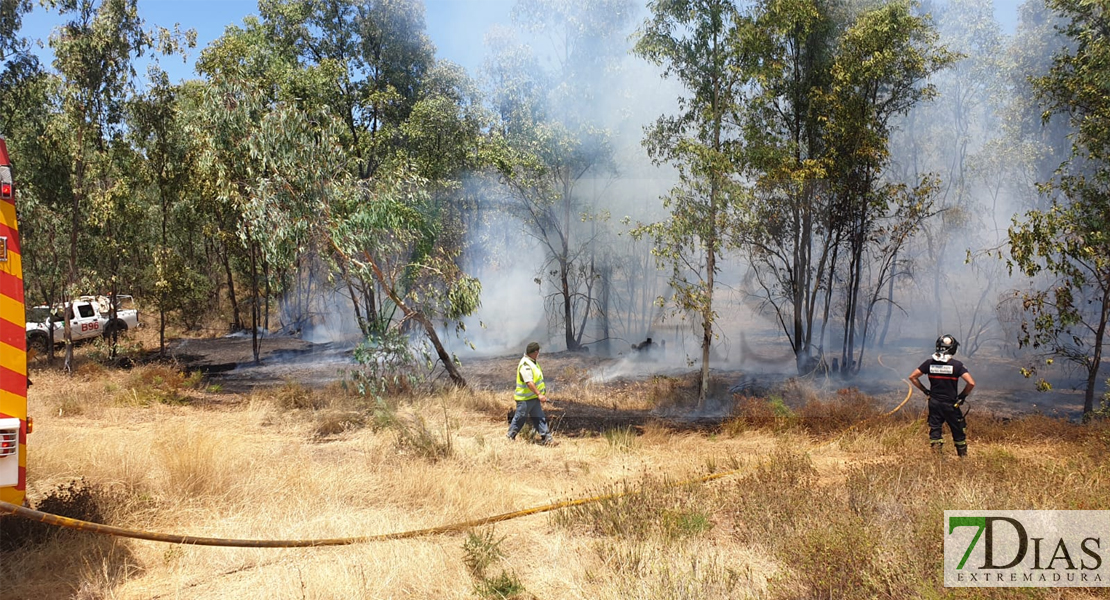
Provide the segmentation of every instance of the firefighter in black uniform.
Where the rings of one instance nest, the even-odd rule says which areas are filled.
[[[975,386],[974,380],[962,362],[953,358],[959,346],[958,342],[953,336],[945,334],[936,340],[936,352],[909,375],[909,381],[928,397],[928,423],[930,430],[930,445],[939,454],[943,446],[942,427],[945,422],[949,425],[958,456],[967,457],[966,424],[961,406]],[[928,375],[930,388],[926,389],[919,380],[922,375]],[[966,383],[962,392],[958,392],[958,383],[962,378]]]

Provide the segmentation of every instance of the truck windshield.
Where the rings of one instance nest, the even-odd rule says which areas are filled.
[[[46,323],[50,316],[50,311],[48,307],[42,306],[26,309],[26,321],[36,323]]]

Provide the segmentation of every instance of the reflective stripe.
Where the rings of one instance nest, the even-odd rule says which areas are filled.
[[[967,444],[966,440],[964,441],[957,441],[953,443],[957,446],[966,446]]]
[[[930,442],[930,444],[942,444],[945,442],[941,439],[931,439]]]
[[[533,381],[540,394],[545,393],[545,385],[542,372],[538,365],[530,360],[527,355],[523,357],[518,365],[516,373],[516,388],[513,399],[519,402],[538,398],[537,394],[533,393],[524,381],[521,375],[521,371],[524,366],[528,366],[531,370],[533,374]]]

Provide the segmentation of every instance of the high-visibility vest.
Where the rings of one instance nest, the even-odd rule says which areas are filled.
[[[521,375],[521,369],[526,365],[531,368],[535,385],[540,394],[545,393],[545,385],[542,372],[538,365],[531,360],[526,356],[523,357],[518,365],[516,375],[516,388],[514,398],[518,402],[530,400],[538,398],[538,395],[532,392],[523,379]]]

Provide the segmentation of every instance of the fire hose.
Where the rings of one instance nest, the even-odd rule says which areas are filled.
[[[562,501],[488,517],[422,529],[355,537],[291,540],[236,539],[157,533],[95,523],[43,512],[0,501],[0,514],[5,513],[54,526],[105,535],[168,543],[207,546],[262,548],[292,548],[338,546],[415,538],[455,532],[532,515],[619,498],[640,493],[636,491],[625,491],[585,498]],[[674,483],[669,488],[704,483],[738,474],[742,469],[734,469]]]
[[[90,522],[39,511],[6,502],[0,500],[0,514],[5,513],[53,526],[111,536],[187,545],[259,548],[292,548],[338,546],[359,544],[424,537],[460,531],[537,514],[620,498],[638,493],[633,490],[577,499],[567,500],[482,518],[427,528],[399,532],[353,537],[289,540],[241,539],[208,537],[150,532]],[[735,469],[683,481],[670,485],[676,487],[704,483],[738,474],[743,469]],[[894,409],[855,424],[849,430],[875,419],[892,415],[903,407],[912,395],[913,387],[907,382],[909,390],[904,400]],[[830,443],[834,443],[842,438],[843,434]]]
[[[906,396],[900,404],[893,409],[884,413],[867,418],[854,424],[848,428],[838,436],[826,443],[815,448],[821,448],[835,444],[845,437],[848,433],[857,428],[874,420],[891,416],[903,408],[913,395],[913,387],[908,380],[904,380],[908,388]],[[881,354],[877,360],[882,367],[898,372],[893,368],[883,364]]]

